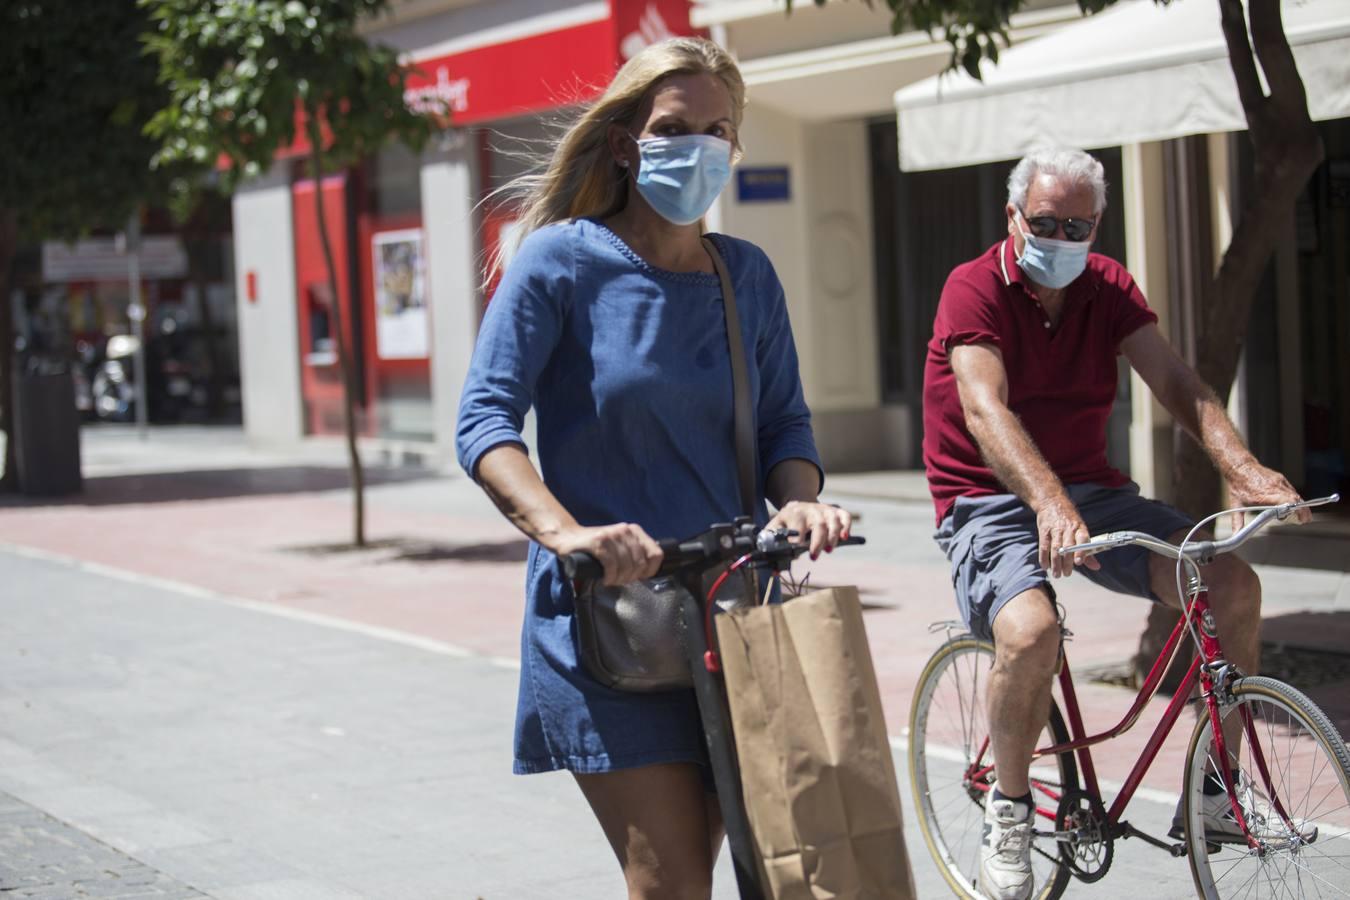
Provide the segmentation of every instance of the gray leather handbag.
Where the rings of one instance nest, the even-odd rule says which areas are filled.
[[[684,643],[680,609],[689,589],[675,576],[660,577],[611,588],[594,581],[581,584],[575,602],[580,660],[590,675],[602,684],[621,691],[650,692],[692,687],[692,678]],[[705,237],[703,243],[720,278],[733,377],[735,437],[742,514],[755,515],[756,466],[755,437],[748,379],[733,287],[726,265],[713,242]],[[756,582],[750,573],[742,569],[719,589],[718,607],[729,608],[756,602]],[[700,580],[705,596],[721,567],[703,573]]]
[[[692,687],[692,677],[684,641],[681,609],[689,590],[674,576],[662,576],[617,587],[609,587],[589,581],[576,598],[579,655],[589,674],[607,687],[628,692],[656,692]],[[717,607],[728,610],[755,602],[753,578],[741,569],[718,590]],[[705,596],[720,568],[703,574],[702,585]]]

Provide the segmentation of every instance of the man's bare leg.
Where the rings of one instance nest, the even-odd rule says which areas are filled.
[[[1059,654],[1060,627],[1053,603],[1044,587],[1021,593],[1004,605],[995,618],[993,628],[996,657],[989,684],[989,720],[999,792],[1008,797],[1018,797],[1030,792],[1028,773],[1036,744],[1048,719],[1052,682]]]

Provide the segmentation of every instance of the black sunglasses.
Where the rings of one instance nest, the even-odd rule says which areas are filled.
[[[1061,219],[1051,216],[1027,217],[1023,211],[1022,215],[1028,226],[1032,235],[1039,238],[1053,238],[1059,227],[1063,228],[1064,234],[1069,241],[1078,242],[1084,241],[1090,236],[1097,221],[1095,217],[1085,219],[1072,217]]]

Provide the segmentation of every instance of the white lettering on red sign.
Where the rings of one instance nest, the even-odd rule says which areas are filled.
[[[405,103],[414,112],[425,114],[466,112],[469,107],[468,97],[471,81],[467,78],[450,79],[448,68],[443,65],[437,67],[435,83],[424,86],[406,89],[404,95]]]
[[[630,59],[648,46],[676,36],[659,11],[653,3],[648,3],[639,19],[638,30],[623,37],[620,46],[620,50],[625,60]]]

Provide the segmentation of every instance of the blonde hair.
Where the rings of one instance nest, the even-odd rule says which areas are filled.
[[[565,129],[551,151],[533,171],[490,193],[486,203],[517,202],[522,206],[518,236],[522,240],[534,231],[551,223],[581,217],[606,217],[620,210],[627,202],[627,170],[619,166],[610,153],[607,136],[610,124],[630,125],[646,99],[662,80],[675,75],[706,73],[717,77],[731,94],[733,124],[739,128],[745,101],[744,82],[733,58],[717,44],[702,38],[678,37],[650,45],[624,64],[601,96],[582,110],[577,119]],[[505,248],[499,244],[489,260],[484,285],[491,284],[502,268]]]

